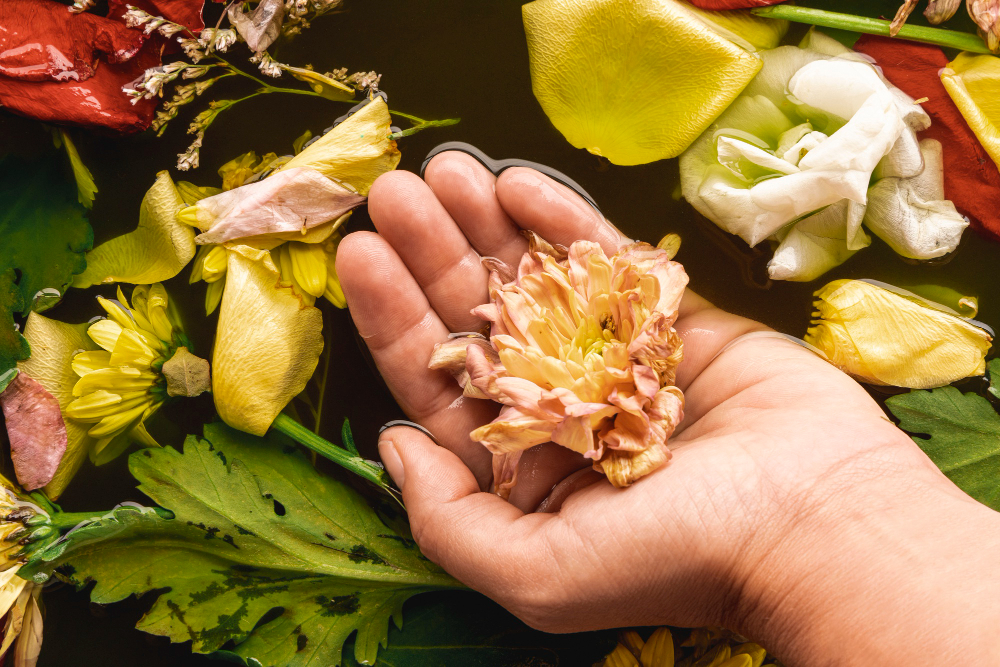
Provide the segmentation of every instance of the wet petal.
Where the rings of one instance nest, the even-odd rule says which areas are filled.
[[[231,426],[256,435],[264,435],[275,417],[293,397],[302,391],[315,369],[323,345],[321,312],[307,305],[288,287],[281,286],[279,272],[268,252],[240,246],[230,249],[225,291],[221,303],[216,344],[214,349],[212,386],[216,408],[224,421]]]
[[[3,410],[10,446],[11,458],[18,481],[23,488],[30,491],[40,488],[51,481],[66,450],[67,444],[67,434],[57,399],[38,382],[22,371],[14,379],[0,395],[0,406]]]
[[[73,325],[63,323],[32,312],[28,317],[24,334],[31,346],[32,354],[29,359],[19,364],[19,369],[39,382],[57,400],[62,411],[75,399],[71,390],[78,378],[73,369],[73,355],[79,350],[97,350],[96,346],[87,334],[87,324]],[[93,441],[86,433],[88,427],[66,419],[67,446],[61,462],[52,479],[45,487],[46,494],[54,500],[60,496],[81,465]]]
[[[894,288],[889,289],[861,280],[838,280],[830,283],[816,293],[816,306],[819,318],[807,332],[805,340],[825,353],[832,363],[858,379],[875,384],[924,389],[942,386],[969,376],[985,373],[985,356],[991,347],[992,336],[988,332],[945,308],[930,303],[910,293]]]
[[[304,167],[317,171],[325,176],[350,186],[361,195],[366,196],[371,185],[378,176],[396,168],[401,157],[395,142],[389,139],[391,121],[387,105],[382,97],[376,96],[367,104],[305,149],[284,166],[283,170]]]
[[[188,226],[178,221],[175,216],[185,205],[168,172],[158,173],[156,181],[144,197],[140,210],[138,227],[134,231],[101,244],[87,254],[87,270],[74,279],[74,287],[84,288],[94,284],[121,282],[134,284],[153,283],[169,279],[177,275],[195,255],[194,231]]]
[[[198,244],[216,244],[265,235],[295,233],[303,236],[306,231],[338,218],[365,202],[365,197],[347,189],[312,169],[295,168],[279,172],[267,178],[199,201],[191,214],[195,217],[197,226],[207,230],[195,239]]]
[[[1000,58],[995,56],[961,53],[940,72],[941,80],[952,99],[994,162],[1000,167]]]

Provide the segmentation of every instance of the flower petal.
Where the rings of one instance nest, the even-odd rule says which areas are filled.
[[[845,198],[779,233],[780,243],[768,265],[769,277],[775,280],[808,281],[813,280],[850,258],[856,251],[869,245],[872,241],[860,226],[866,207]]]
[[[19,484],[29,492],[50,483],[67,448],[67,433],[57,400],[39,383],[24,372],[20,372],[0,395],[0,405],[3,411],[10,444],[11,458]]]
[[[71,390],[78,378],[73,369],[73,355],[79,350],[97,350],[96,346],[87,335],[88,324],[72,325],[63,323],[32,312],[28,316],[24,334],[31,346],[32,354],[29,359],[19,364],[19,369],[36,380],[57,400],[62,411],[75,399]],[[67,445],[59,466],[50,482],[45,487],[46,494],[54,500],[61,495],[83,462],[94,440],[87,435],[87,427],[70,420],[65,420]]]
[[[666,445],[657,444],[645,449],[638,451],[615,449],[606,449],[604,457],[593,465],[594,469],[604,473],[608,479],[615,487],[622,488],[629,486],[637,480],[664,465],[672,457]]]
[[[296,168],[279,172],[262,180],[200,200],[195,206],[195,214],[199,228],[209,230],[195,237],[198,244],[220,244],[225,242],[272,234],[293,233],[304,235],[307,230],[336,219],[365,202],[365,198],[347,189],[312,169]]]
[[[290,287],[281,286],[279,272],[268,252],[243,246],[230,248],[225,291],[221,302],[217,338],[214,349],[212,386],[217,412],[227,424],[255,435],[264,435],[275,417],[293,397],[302,391],[315,369],[323,346],[321,312],[314,307],[306,306]]]
[[[138,227],[133,231],[103,243],[87,254],[87,269],[74,279],[73,287],[84,288],[94,284],[121,282],[135,284],[155,283],[172,278],[193,258],[196,250],[193,230],[175,218],[185,204],[167,171],[162,171],[144,198],[140,210]]]
[[[820,319],[814,321],[804,339],[827,355],[831,363],[860,380],[874,384],[924,389],[942,386],[969,376],[982,375],[985,371],[985,356],[991,346],[992,336],[981,328],[946,309],[905,291],[860,280],[839,280],[830,283],[816,293],[816,306]]]
[[[941,80],[952,99],[994,162],[1000,167],[1000,58],[988,55],[974,55],[967,53],[960,53],[940,74]]]
[[[385,100],[380,96],[376,96],[363,107],[310,145],[280,169],[287,170],[302,167],[314,170],[329,178],[349,185],[361,195],[366,196],[371,185],[378,176],[396,168],[401,157],[395,142],[389,139],[391,120]]]

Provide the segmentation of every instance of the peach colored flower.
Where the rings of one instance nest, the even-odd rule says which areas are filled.
[[[666,252],[644,243],[631,243],[609,258],[597,243],[579,241],[566,248],[548,243],[529,233],[530,246],[516,270],[494,259],[487,259],[491,302],[472,311],[492,324],[489,340],[477,334],[455,336],[436,347],[429,366],[451,371],[470,397],[493,399],[505,405],[497,419],[469,434],[493,453],[496,491],[505,496],[514,484],[517,459],[526,448],[551,441],[584,455],[617,487],[627,486],[665,463],[671,457],[666,442],[683,416],[683,393],[674,384],[676,368],[682,358],[682,344],[673,327],[688,278],[682,266],[670,260]]]

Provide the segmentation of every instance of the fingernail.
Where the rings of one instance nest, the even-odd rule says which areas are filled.
[[[414,422],[406,420],[391,420],[383,425],[379,430],[379,436],[388,429],[399,426],[404,426],[418,430],[433,440],[436,444],[440,444],[435,437],[429,430]]]
[[[402,489],[405,481],[405,474],[404,467],[395,445],[388,437],[379,440],[378,444],[378,448],[381,460],[387,472],[399,488]]]

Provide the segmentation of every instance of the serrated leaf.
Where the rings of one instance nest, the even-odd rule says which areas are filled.
[[[182,453],[170,447],[135,452],[129,466],[144,493],[176,516],[168,520],[152,512],[125,507],[72,533],[64,541],[39,553],[21,573],[42,580],[58,567],[78,587],[96,580],[90,599],[103,604],[167,586],[137,627],[179,641],[191,641],[195,652],[211,652],[234,640],[236,655],[259,660],[264,666],[323,667],[340,664],[343,642],[356,632],[355,658],[371,664],[385,643],[390,617],[400,624],[402,603],[416,593],[459,585],[421,555],[407,533],[394,529],[351,488],[316,471],[298,449],[274,438],[256,438],[217,423],[205,427],[205,440],[189,437]]]
[[[379,654],[375,667],[434,667],[458,665],[465,667],[572,667],[598,663],[616,644],[617,631],[551,635],[530,628],[493,602],[477,594],[465,592],[445,592],[419,597],[407,605],[406,625],[401,629],[390,630],[388,647]],[[358,663],[347,657],[345,664],[350,667],[357,667]]]
[[[1000,510],[1000,417],[987,399],[972,393],[963,394],[954,387],[945,387],[929,391],[914,391],[887,399],[886,404],[900,421],[899,427],[914,435],[913,439],[954,483],[976,500],[996,510]]]
[[[92,247],[93,235],[83,207],[77,202],[76,186],[68,176],[64,157],[57,152],[32,164],[11,156],[0,158],[0,235],[3,251],[0,255],[0,391],[10,381],[16,361],[26,359],[29,353],[28,344],[14,326],[13,313],[25,315],[32,309],[40,312],[58,302],[75,275],[87,268],[84,253]]]

